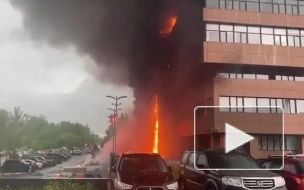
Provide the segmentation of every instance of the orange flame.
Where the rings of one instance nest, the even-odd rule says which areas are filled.
[[[159,136],[158,138],[159,130],[158,132],[159,127],[158,114],[158,97],[156,94],[155,99],[155,111],[154,109],[155,114],[156,122],[155,120],[154,133],[154,138],[153,153],[158,153],[158,144]]]
[[[165,34],[166,35],[170,34],[174,27],[177,21],[177,17],[175,16],[172,17],[166,21],[165,25],[163,26],[160,32],[161,34]]]

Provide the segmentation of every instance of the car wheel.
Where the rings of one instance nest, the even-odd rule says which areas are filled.
[[[207,186],[206,190],[217,190],[212,186]]]

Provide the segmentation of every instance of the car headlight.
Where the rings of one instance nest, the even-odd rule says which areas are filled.
[[[132,189],[133,186],[119,181],[116,181],[116,188],[120,190],[123,190]]]
[[[222,183],[228,186],[242,187],[242,182],[241,178],[237,177],[222,177]]]
[[[173,190],[178,190],[178,186],[179,187],[177,182],[175,182],[166,186],[168,188],[166,189]]]
[[[280,177],[274,177],[275,185],[276,187],[280,187],[285,186],[285,182],[284,178]]]

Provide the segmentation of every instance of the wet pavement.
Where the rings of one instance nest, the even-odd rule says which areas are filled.
[[[53,167],[49,167],[43,168],[35,172],[31,175],[25,174],[9,174],[0,176],[1,179],[1,177],[10,178],[45,178],[46,176],[54,171],[61,170],[65,167],[71,167],[76,166],[80,163],[85,162],[89,162],[92,158],[92,156],[90,155],[81,155],[79,156],[73,156],[68,160],[64,162],[63,163]]]

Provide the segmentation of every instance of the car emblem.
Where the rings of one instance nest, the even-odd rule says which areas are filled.
[[[258,187],[262,187],[263,186],[263,182],[261,181],[257,181],[257,183]]]

